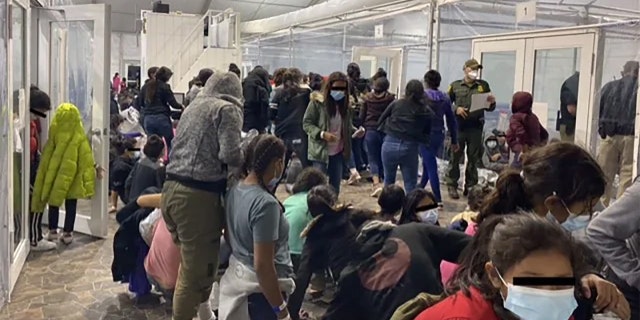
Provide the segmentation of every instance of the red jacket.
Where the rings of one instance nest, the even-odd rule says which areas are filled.
[[[30,158],[32,163],[35,159],[39,149],[39,139],[41,131],[40,122],[37,120],[31,120],[30,123]]]
[[[494,310],[492,302],[485,299],[477,288],[471,287],[469,297],[460,291],[454,295],[449,297],[442,301],[428,308],[418,315],[414,320],[501,320],[497,315]],[[568,320],[574,320],[573,315]]]
[[[540,123],[538,118],[532,111],[533,98],[528,92],[518,92],[513,96],[512,109],[513,114],[510,120],[510,124],[507,133],[507,141],[512,150],[517,153],[523,152],[525,147],[530,148],[546,144],[549,136],[548,133]]]

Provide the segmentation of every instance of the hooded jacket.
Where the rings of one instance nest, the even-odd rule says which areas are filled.
[[[308,136],[308,160],[324,163],[328,163],[329,157],[327,142],[321,138],[321,132],[329,132],[329,124],[330,116],[324,104],[324,97],[322,93],[316,91],[311,93],[311,100],[303,118],[303,128]],[[342,121],[343,156],[347,161],[351,156],[351,138],[357,129],[352,125],[353,113],[353,109],[347,106],[347,112]]]
[[[248,75],[242,83],[242,93],[244,96],[244,114],[243,131],[246,132],[255,129],[260,132],[264,132],[269,123],[268,118],[270,91],[270,85],[268,72],[261,68],[256,68]]]
[[[185,185],[198,189],[216,192],[223,192],[226,187],[227,167],[240,167],[244,159],[241,143],[242,116],[242,88],[238,77],[232,73],[215,73],[209,79],[200,93],[184,112],[174,140],[170,156],[170,162],[166,169],[168,180],[178,181]]]
[[[532,111],[533,98],[530,93],[524,92],[518,92],[513,96],[512,107],[513,114],[510,120],[509,130],[507,132],[507,141],[512,150],[517,153],[525,151],[530,148],[540,146],[546,143],[549,137],[548,133],[540,123],[538,118]]]
[[[378,126],[378,121],[380,117],[389,105],[396,99],[395,95],[388,92],[385,92],[382,96],[378,96],[372,92],[371,92],[366,95],[364,99],[364,103],[360,111],[360,119],[363,126],[368,130],[377,130]]]
[[[452,109],[452,104],[448,95],[438,90],[428,89],[424,91],[427,98],[428,105],[435,114],[431,124],[431,139],[443,139],[445,130],[443,117],[446,117],[447,127],[451,135],[451,144],[457,144],[458,140],[457,136],[458,132],[458,128],[456,119]]]
[[[389,320],[396,309],[422,292],[437,295],[443,292],[440,276],[440,263],[444,260],[457,263],[461,253],[471,241],[471,237],[463,233],[424,223],[409,223],[389,229],[385,223],[374,221],[365,225],[356,239],[359,248],[346,268],[342,271],[336,296],[323,317],[324,320]]]
[[[482,160],[485,168],[499,173],[504,169],[509,166],[510,154],[509,147],[505,144],[501,146],[499,143],[498,138],[494,135],[490,135],[485,141],[485,151]],[[494,161],[490,158],[497,154],[502,155],[498,161]],[[496,144],[495,148],[491,148],[487,145],[494,140]]]
[[[46,204],[58,207],[62,205],[66,199],[86,199],[94,195],[96,174],[93,153],[84,129],[80,112],[74,104],[64,103],[57,108],[49,130],[49,135],[44,147],[33,190],[31,211],[36,212],[43,212]]]

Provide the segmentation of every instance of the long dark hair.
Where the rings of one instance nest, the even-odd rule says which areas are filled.
[[[286,68],[279,68],[275,70],[273,74],[273,80],[276,87],[282,85],[284,82],[284,77],[285,73],[289,70]]]
[[[433,201],[434,205],[438,205],[434,195],[430,192],[424,189],[415,189],[407,194],[403,208],[401,216],[397,224],[399,225],[414,222],[419,222],[420,220],[416,214],[416,210],[421,201],[426,198],[429,198]]]
[[[286,149],[284,142],[280,139],[272,135],[262,134],[253,138],[245,150],[245,161],[242,170],[245,177],[251,172],[254,172],[258,177],[259,185],[269,192],[272,192],[264,183],[262,178],[264,175],[269,165],[273,160],[284,157]]]
[[[155,78],[151,79],[148,84],[147,92],[146,97],[146,102],[151,103],[155,96],[160,82],[165,83],[169,81],[173,74],[173,72],[168,67],[162,66],[155,74]]]
[[[300,85],[302,81],[303,75],[299,69],[295,68],[286,69],[286,70],[282,76],[282,81],[284,97],[283,97],[285,101],[289,100],[297,94],[300,90]]]
[[[534,150],[524,156],[522,164],[522,171],[509,170],[502,172],[496,183],[496,187],[484,201],[476,221],[480,223],[491,215],[512,213],[519,209],[528,211],[533,210],[535,205],[542,202],[554,193],[568,205],[580,202],[585,202],[587,209],[591,208],[595,205],[594,201],[604,194],[607,181],[601,168],[592,156],[586,151],[575,144],[563,142],[557,142]]]
[[[421,105],[426,105],[425,95],[424,93],[425,89],[421,81],[415,79],[408,82],[406,86],[405,95],[405,100],[409,100]]]
[[[489,218],[481,225],[472,241],[462,254],[462,261],[452,277],[447,284],[445,291],[447,295],[452,295],[460,291],[469,297],[471,287],[478,289],[487,300],[491,301],[498,317],[505,320],[516,320],[520,319],[503,307],[503,300],[498,289],[493,286],[485,270],[485,264],[491,261],[497,270],[503,274],[533,252],[541,250],[554,250],[568,257],[572,263],[574,270],[578,270],[582,262],[579,249],[570,236],[559,225],[555,224],[533,214],[507,214]]]
[[[349,80],[345,74],[341,72],[334,72],[330,74],[327,82],[324,87],[323,91],[324,99],[324,104],[328,112],[331,117],[335,116],[338,111],[343,118],[346,116],[349,104],[350,91]],[[340,81],[345,83],[345,98],[339,103],[334,100],[330,93],[331,93],[332,87],[335,82],[340,82]]]

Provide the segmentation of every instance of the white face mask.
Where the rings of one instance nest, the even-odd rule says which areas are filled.
[[[488,142],[487,143],[487,147],[492,149],[496,147],[497,145],[497,141],[490,141]]]
[[[478,76],[478,71],[474,70],[472,71],[471,71],[467,74],[468,78],[472,80],[476,80],[477,79],[479,75]]]

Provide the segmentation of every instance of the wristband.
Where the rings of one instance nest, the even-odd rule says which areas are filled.
[[[278,314],[287,309],[287,303],[288,302],[284,301],[283,302],[280,306],[272,307],[273,312],[276,314]]]

